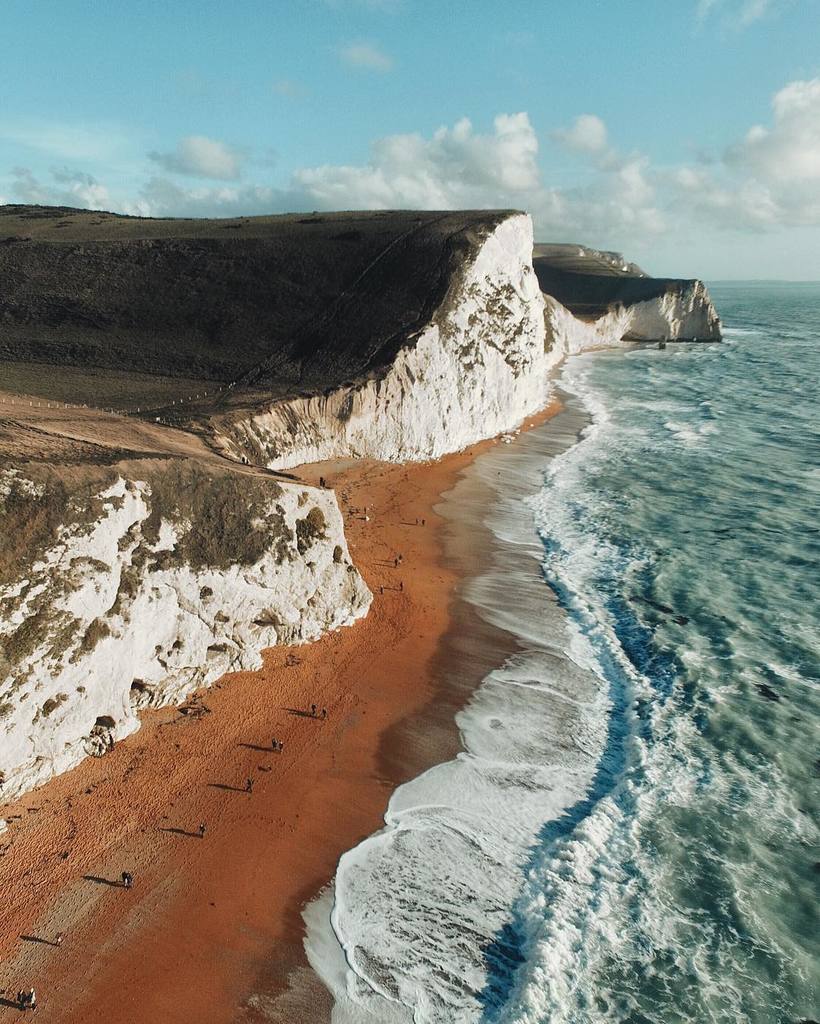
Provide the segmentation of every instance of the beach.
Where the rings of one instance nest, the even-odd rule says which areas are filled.
[[[375,595],[368,617],[311,645],[267,650],[261,671],[229,675],[188,703],[187,714],[172,707],[144,714],[142,728],[103,758],[87,762],[2,810],[10,825],[0,840],[0,948],[3,957],[2,994],[7,1006],[21,987],[36,986],[41,1018],[64,1022],[221,1021],[276,1019],[328,1019],[331,999],[305,965],[301,908],[333,876],[338,856],[378,828],[394,787],[459,750],[454,715],[487,668],[483,658],[448,673],[442,659],[458,657],[458,644],[443,641],[453,629],[460,569],[444,552],[444,532],[454,530],[434,509],[480,450],[499,442],[487,442],[432,464],[403,466],[368,462],[313,466],[299,471],[300,478],[315,484],[321,474],[339,495],[353,557]],[[481,559],[476,537],[464,541],[472,559]],[[130,891],[117,884],[123,870],[135,876]],[[311,704],[327,709],[327,720],[308,714]]]

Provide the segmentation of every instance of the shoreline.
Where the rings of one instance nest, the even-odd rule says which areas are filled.
[[[341,946],[329,922],[332,912],[336,931],[342,926],[349,957],[352,943],[383,966],[399,963],[398,952],[421,913],[432,931],[433,959],[425,960],[421,935],[407,971],[398,966],[396,974],[408,981],[426,970],[460,973],[464,965],[446,961],[445,947],[452,928],[436,929],[441,906],[452,900],[452,887],[459,891],[458,869],[452,861],[441,861],[441,875],[428,863],[430,891],[418,892],[419,878],[403,874],[421,854],[411,841],[407,858],[400,852],[391,853],[391,836],[429,836],[431,855],[446,834],[458,834],[464,825],[461,813],[470,815],[470,769],[461,777],[458,765],[475,764],[483,755],[476,745],[475,726],[488,707],[486,687],[515,664],[522,666],[534,655],[544,658],[546,649],[555,665],[566,664],[567,617],[542,575],[544,549],[526,500],[541,489],[548,462],[577,443],[590,417],[559,390],[555,416],[503,444],[481,453],[461,474],[435,510],[444,518],[444,558],[458,576],[449,629],[442,637],[436,661],[439,694],[435,704],[414,715],[408,727],[409,743],[417,743],[420,735],[445,734],[450,752],[431,761],[390,794],[390,806],[378,829],[345,853],[333,881],[304,909],[310,963],[332,993],[343,1020],[359,1020],[358,1009],[346,996],[353,979]],[[370,849],[378,875],[391,877],[390,894],[406,884],[415,895],[412,927],[403,911],[397,908],[399,947],[389,947],[391,927],[386,928],[387,947],[382,948],[375,922],[385,920],[386,907],[373,901],[388,894],[378,883],[373,890],[361,864]],[[391,998],[389,1007],[376,998],[368,1007],[368,1019],[404,1019]],[[356,878],[353,907],[338,892],[337,882],[349,865]],[[563,747],[561,729],[570,726],[572,716],[556,711],[555,746]],[[582,672],[574,665],[573,681],[581,685]],[[365,904],[372,909],[363,919],[356,910]],[[496,726],[501,726],[505,713],[497,708]],[[396,985],[395,979],[385,981],[380,972],[380,985]],[[357,919],[363,930],[347,929]],[[274,1013],[270,1020],[291,1019]],[[515,608],[510,605],[510,594],[515,593]]]
[[[41,1019],[128,1024],[153,1017],[174,1022],[261,1020],[260,996],[285,991],[292,971],[304,972],[302,905],[333,877],[338,857],[380,826],[386,802],[397,785],[448,756],[458,740],[451,707],[434,743],[400,742],[405,758],[395,758],[396,739],[426,707],[437,706],[436,654],[449,628],[459,575],[442,555],[443,521],[434,509],[478,453],[499,444],[496,438],[428,465],[367,463],[305,467],[299,474],[306,482],[327,475],[344,509],[366,505],[376,512],[371,524],[346,515],[346,532],[353,557],[376,596],[368,618],[304,647],[268,649],[260,672],[233,674],[197,696],[210,712],[191,720],[170,707],[145,714],[142,728],[101,760],[86,762],[5,808],[11,828],[0,840],[0,949],[4,960],[0,987],[7,1006],[19,987],[37,987]],[[328,722],[305,720],[298,712],[314,702],[330,710]],[[111,884],[124,869],[135,874],[135,888],[127,893]],[[331,1002],[314,989],[319,1020]],[[285,742],[281,755],[267,749],[272,735]],[[255,781],[253,794],[237,791],[251,775]],[[59,931],[66,936],[59,950],[48,944]],[[399,553],[405,558],[399,570],[385,564]],[[200,820],[209,826],[204,841],[195,834]],[[546,420],[556,410],[553,402],[534,422]],[[391,589],[403,573],[404,591]]]

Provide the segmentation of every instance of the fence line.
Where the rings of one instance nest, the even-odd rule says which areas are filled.
[[[154,409],[163,409],[168,408],[168,402],[155,406],[147,407],[143,413],[142,407],[138,406],[134,409],[116,409],[112,407],[101,407],[84,403],[75,403],[40,400],[36,400],[36,407],[40,408],[69,409],[91,409],[113,415],[130,416],[138,415],[143,416],[148,414]],[[171,407],[201,400],[235,388],[237,381],[217,386],[215,389],[201,391],[193,395],[174,398],[170,402]],[[152,421],[175,427],[181,421],[183,417],[175,419],[158,416],[154,416]],[[7,401],[6,397],[0,396],[0,404],[20,405],[25,407],[25,401],[13,398]],[[35,407],[35,400],[31,398],[28,402],[28,407]]]

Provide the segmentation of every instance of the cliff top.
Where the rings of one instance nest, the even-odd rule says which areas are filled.
[[[161,378],[185,378],[188,383],[239,381],[277,395],[330,388],[387,365],[406,338],[427,321],[445,297],[455,272],[509,211],[317,213],[214,220],[136,218],[67,208],[0,206],[0,358],[7,381],[16,374],[12,363],[46,364],[94,374],[94,403],[115,402],[124,381],[109,381],[110,374],[152,378],[144,388],[130,386],[131,398],[151,405]],[[81,374],[73,373],[74,394],[83,393]]]

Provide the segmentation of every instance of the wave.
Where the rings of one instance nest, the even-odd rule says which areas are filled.
[[[701,636],[682,629],[710,598],[686,600],[678,585],[683,564],[670,571],[664,546],[681,536],[664,512],[677,473],[697,488],[691,455],[684,469],[663,439],[664,429],[687,445],[688,431],[663,419],[660,403],[623,396],[616,388],[637,378],[606,379],[606,394],[590,380],[602,378],[594,364],[574,363],[563,380],[591,409],[607,408],[587,432],[587,441],[551,466],[549,485],[534,504],[547,551],[545,574],[573,620],[588,634],[610,689],[609,741],[602,763],[612,769],[594,784],[585,808],[565,831],[556,822],[535,850],[515,910],[524,954],[504,997],[485,1018],[495,1024],[595,1024],[606,1021],[695,1020],[713,1024],[729,1020],[770,1024],[811,1012],[817,974],[805,905],[799,902],[801,861],[771,864],[774,846],[796,852],[817,836],[792,793],[795,781],[770,760],[764,737],[750,734],[754,711],[734,708],[747,674],[757,690],[775,700],[774,681],[759,681],[764,665],[777,666],[777,681],[806,685],[806,669],[776,658],[738,663],[734,635],[746,638],[750,606],[723,594],[723,623],[711,620]],[[667,370],[665,385],[671,400],[691,391],[691,378]],[[715,659],[723,641],[731,675]],[[693,513],[699,508],[696,488],[688,505]],[[713,415],[710,398],[695,406]],[[782,879],[772,893],[772,871]],[[617,489],[628,486],[628,503]]]

